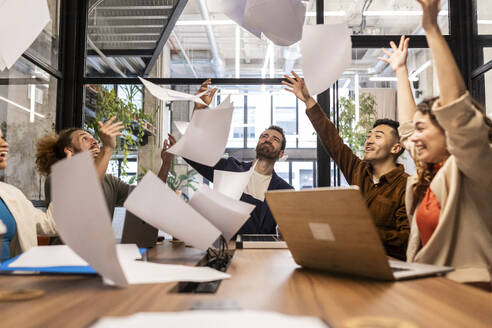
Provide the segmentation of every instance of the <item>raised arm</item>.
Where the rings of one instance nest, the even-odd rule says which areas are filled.
[[[334,160],[341,170],[349,183],[352,183],[352,177],[356,167],[361,161],[343,141],[336,126],[333,124],[317,102],[311,97],[303,79],[298,76],[294,71],[292,73],[294,77],[284,76],[287,80],[281,82],[287,87],[286,90],[296,95],[297,98],[306,103],[306,113],[317,133],[323,145],[330,157]]]
[[[416,110],[416,104],[412,92],[410,84],[408,71],[406,63],[408,52],[408,47],[410,39],[403,35],[398,46],[392,41],[389,43],[392,49],[392,53],[383,48],[382,51],[389,57],[378,57],[378,59],[387,63],[388,63],[395,73],[397,78],[397,102],[398,120],[403,123],[412,121]]]
[[[122,135],[121,131],[123,128],[123,122],[115,122],[116,117],[114,116],[103,124],[100,120],[98,123],[99,127],[98,135],[102,142],[102,146],[99,154],[95,159],[95,165],[98,176],[100,181],[103,180],[111,157],[114,150],[116,146],[116,137]]]
[[[421,4],[423,11],[422,25],[426,33],[427,41],[433,56],[434,63],[437,73],[438,81],[440,89],[440,98],[439,100],[440,106],[445,106],[460,98],[466,91],[466,86],[450,49],[441,32],[437,22],[437,19],[440,8],[440,0],[416,0]]]
[[[162,165],[158,174],[158,176],[165,184],[167,181],[168,174],[171,166],[172,161],[174,157],[174,154],[167,152],[167,151],[170,147],[176,143],[175,137],[170,134],[168,134],[168,139],[164,140],[163,148],[161,152]]]
[[[207,91],[205,94],[200,97],[207,105],[207,106],[195,102],[194,109],[195,110],[205,109],[211,103],[215,94],[218,88],[214,88],[210,89],[209,87],[211,84],[211,79],[208,79],[202,83],[200,88],[199,89],[195,94],[197,95],[206,91]]]

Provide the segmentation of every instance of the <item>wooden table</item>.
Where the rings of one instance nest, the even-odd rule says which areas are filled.
[[[231,279],[223,281],[216,294],[179,294],[172,291],[176,284],[164,284],[135,285],[122,289],[104,286],[98,276],[0,276],[0,289],[27,288],[43,289],[47,293],[39,299],[20,302],[0,303],[0,322],[2,327],[85,327],[101,316],[122,316],[144,311],[180,311],[189,309],[191,304],[196,301],[233,300],[245,309],[269,310],[298,315],[311,315],[321,317],[334,327],[342,327],[345,320],[353,317],[370,315],[397,318],[413,322],[420,327],[492,327],[492,294],[442,278],[430,278],[398,282],[379,282],[371,280],[327,274],[298,268],[287,250],[236,250],[228,272],[232,275]],[[150,254],[153,260],[164,263],[195,264],[203,257],[203,253],[194,249],[167,244],[159,247]]]

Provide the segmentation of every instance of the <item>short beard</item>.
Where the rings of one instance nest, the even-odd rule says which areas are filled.
[[[275,161],[279,159],[280,155],[280,154],[282,150],[280,150],[276,152],[269,151],[269,150],[263,147],[264,144],[260,145],[257,145],[256,150],[256,158],[259,159],[263,159],[271,161]]]

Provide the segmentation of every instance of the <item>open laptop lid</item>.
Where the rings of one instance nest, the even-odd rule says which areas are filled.
[[[295,191],[291,190],[266,192],[266,198],[269,206],[295,260],[298,264],[307,267],[364,276],[386,280],[395,280],[415,278],[453,271],[453,267],[448,267],[388,260],[374,223],[368,211],[364,200],[357,186],[352,186],[347,188],[320,188],[311,190]]]
[[[121,241],[122,244],[136,244],[140,248],[151,248],[155,246],[158,238],[158,229],[147,223],[126,209],[124,224],[122,232]],[[135,186],[130,186],[130,193],[135,189]]]
[[[300,191],[284,190],[266,192],[266,199],[282,234],[295,260],[299,265],[312,268],[358,275],[387,280],[395,280],[377,232],[358,187],[353,186],[346,188],[320,188]]]

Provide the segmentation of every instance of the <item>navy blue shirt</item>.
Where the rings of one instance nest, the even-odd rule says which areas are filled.
[[[250,217],[237,233],[239,234],[276,234],[276,223],[266,201],[262,201],[255,198],[250,195],[243,193],[240,200],[257,206],[255,208],[251,213]],[[249,170],[252,166],[252,162],[243,162],[231,157],[227,159],[220,159],[218,163],[213,167],[211,167],[204,165],[185,159],[192,167],[208,180],[213,182],[213,174],[214,170],[219,170],[237,172],[244,172]],[[280,177],[274,171],[269,185],[267,190],[295,189]]]
[[[15,235],[16,231],[16,223],[14,218],[10,211],[2,199],[0,197],[0,219],[7,229],[6,233],[2,237],[1,247],[0,262],[2,262],[10,258],[10,243]]]

